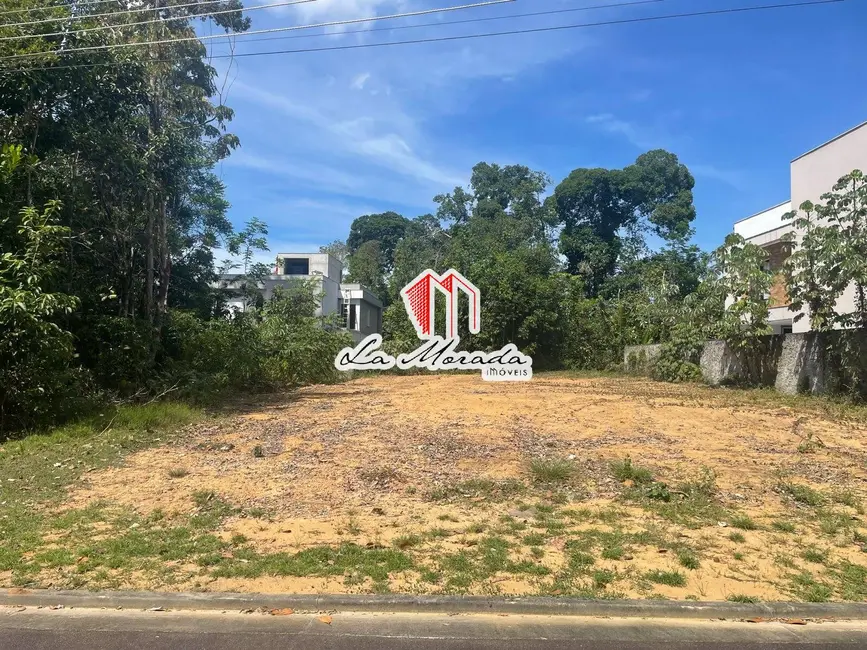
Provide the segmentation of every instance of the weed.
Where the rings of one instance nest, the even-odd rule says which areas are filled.
[[[660,482],[654,482],[646,489],[646,496],[651,499],[667,502],[671,501],[671,493],[666,483]]]
[[[734,552],[733,554],[733,558],[737,561],[742,561],[744,558],[744,554],[740,552]]]
[[[389,467],[370,467],[362,469],[358,475],[367,482],[379,485],[386,485],[393,481],[397,481],[401,479],[399,472],[393,468]]]
[[[772,528],[778,531],[788,533],[795,533],[795,527],[793,523],[785,521],[778,521],[780,520],[772,522]]]
[[[809,573],[804,572],[792,576],[792,591],[799,597],[808,602],[825,602],[829,600],[833,594],[833,590],[825,584],[819,582]]]
[[[545,550],[537,546],[535,546],[530,548],[530,552],[533,557],[537,559],[541,559],[545,554]]]
[[[458,518],[454,517],[453,515],[449,514],[445,513],[447,514],[442,514],[437,517],[437,519],[441,521],[458,522]]]
[[[471,479],[456,484],[438,487],[429,493],[428,498],[434,501],[441,501],[459,498],[483,498],[493,501],[505,501],[526,492],[527,488],[523,482],[513,479],[498,481],[487,479]]]
[[[745,595],[746,594],[731,594],[725,599],[730,602],[749,604],[753,604],[761,602],[758,597]]]
[[[595,570],[592,574],[593,586],[597,589],[604,589],[615,580],[616,575],[612,571],[606,570]]]
[[[210,529],[214,529],[226,518],[237,512],[237,509],[232,506],[212,491],[197,491],[193,493],[193,500],[197,507],[197,514],[190,518],[190,523],[194,528]]]
[[[189,471],[185,468],[181,467],[176,467],[168,469],[168,476],[175,479],[182,478],[188,475]]]
[[[621,461],[614,461],[611,465],[611,470],[614,477],[621,482],[630,481],[637,485],[644,484],[650,484],[653,480],[653,475],[649,469],[633,466],[631,458],[628,456]]]
[[[824,498],[819,492],[808,486],[801,484],[789,482],[782,482],[778,484],[778,490],[791,498],[796,502],[811,506],[818,506],[824,504]]]
[[[829,510],[823,510],[818,513],[819,528],[825,535],[834,535],[843,530],[848,530],[852,528],[853,524],[852,520],[847,514]]]
[[[545,543],[545,536],[539,533],[530,533],[523,538],[523,543],[529,546],[539,546]]]
[[[264,451],[262,446],[257,444],[253,447],[252,452],[253,457],[258,458],[263,458],[265,455]]]
[[[697,556],[692,550],[686,549],[682,549],[677,554],[679,563],[685,568],[694,570],[699,568],[700,562]]]
[[[396,537],[393,541],[393,545],[397,548],[401,550],[416,546],[422,543],[422,539],[419,535],[411,534]]]
[[[812,433],[808,433],[806,436],[798,446],[797,451],[803,454],[810,453],[814,453],[817,449],[825,447],[825,444],[819,438],[815,437]]]
[[[449,537],[454,535],[455,531],[443,528],[434,528],[427,532],[427,537],[431,539],[441,539]]]
[[[578,569],[590,566],[596,563],[592,555],[582,552],[576,552],[569,553],[569,564],[572,569]]]
[[[802,550],[801,557],[807,561],[819,564],[824,564],[827,562],[829,554],[827,550],[820,550],[814,547],[812,547]]]
[[[606,559],[615,560],[619,560],[623,557],[624,553],[624,549],[620,546],[615,546],[611,547],[607,547],[603,549],[601,554],[602,558]]]
[[[567,481],[573,477],[576,471],[575,463],[571,460],[565,459],[555,459],[535,458],[530,461],[530,472],[535,482],[545,484],[560,483]]]
[[[486,525],[482,523],[473,523],[466,528],[465,532],[471,534],[478,534],[483,533],[486,529]]]
[[[675,587],[684,587],[687,581],[684,575],[678,571],[674,570],[670,571],[656,570],[645,572],[644,577],[651,582],[658,584],[662,584]]]
[[[867,567],[844,560],[840,565],[838,570],[834,573],[840,584],[839,589],[841,597],[845,600],[860,601],[862,602],[867,600]]]
[[[732,531],[728,536],[729,540],[736,543],[743,543],[746,541],[745,537],[742,533]]]
[[[730,523],[733,527],[745,530],[756,530],[758,527],[756,523],[747,515],[733,515],[730,519]]]
[[[282,553],[260,555],[252,552],[240,558],[225,561],[215,568],[211,574],[218,577],[256,578],[263,575],[284,576],[329,576],[348,575],[362,578],[368,577],[376,581],[387,581],[390,574],[408,570],[414,567],[412,560],[398,549],[369,549],[350,543],[346,543],[337,547],[319,546],[306,549],[294,554]]]

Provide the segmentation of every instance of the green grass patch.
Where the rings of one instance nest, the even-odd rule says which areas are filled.
[[[482,498],[488,501],[497,502],[511,499],[526,493],[528,487],[522,482],[515,479],[509,479],[501,481],[496,481],[488,479],[472,479],[453,484],[437,487],[428,494],[429,501],[446,501],[465,498]]]
[[[648,484],[653,481],[653,477],[652,472],[648,469],[633,465],[631,458],[627,456],[622,460],[614,461],[611,465],[611,474],[619,481],[624,482],[628,480],[638,485]]]
[[[387,581],[390,574],[410,570],[415,566],[411,558],[398,549],[367,548],[351,543],[346,543],[339,546],[319,546],[306,549],[294,554],[287,553],[259,554],[251,550],[236,552],[233,558],[223,560],[211,573],[216,577],[255,578],[265,575],[274,576],[327,576],[346,575],[349,580],[369,578],[375,581]]]
[[[828,561],[829,554],[828,550],[821,550],[813,547],[802,550],[801,556],[804,560],[818,564],[824,564]]]
[[[746,540],[745,536],[742,533],[733,531],[728,536],[729,540],[736,543],[744,543]]]
[[[794,524],[788,521],[776,520],[771,525],[774,530],[781,532],[790,533],[794,533],[796,529]]]
[[[685,586],[687,581],[685,576],[678,571],[674,570],[667,571],[659,570],[653,570],[645,573],[643,577],[653,583],[676,587],[680,587]]]
[[[402,535],[395,538],[392,543],[397,548],[402,550],[420,545],[423,540],[419,535],[411,534],[409,535]]]
[[[758,597],[741,594],[731,594],[725,599],[730,602],[749,604],[759,603],[761,601]]]
[[[679,564],[688,569],[694,570],[700,568],[700,562],[695,552],[689,549],[681,549],[677,554]]]
[[[746,515],[739,514],[731,517],[730,520],[730,525],[736,528],[744,530],[757,530],[758,526],[753,519]]]
[[[778,484],[778,488],[781,493],[788,496],[795,501],[802,504],[812,506],[818,506],[823,504],[825,500],[824,496],[818,491],[806,485],[790,482],[782,482]]]
[[[557,459],[535,458],[530,461],[529,468],[531,475],[535,483],[546,484],[563,483],[569,481],[575,474],[577,469],[575,464],[572,460],[564,459]]]

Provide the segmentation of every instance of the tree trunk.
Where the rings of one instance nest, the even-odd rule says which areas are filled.
[[[158,234],[159,240],[159,283],[157,303],[157,310],[160,315],[165,315],[167,308],[167,299],[170,281],[171,271],[171,256],[170,258],[167,236],[167,219],[166,200],[161,197],[160,204],[160,213]]]
[[[149,192],[147,208],[148,218],[146,230],[146,263],[145,286],[145,308],[146,316],[150,322],[153,322],[154,275],[154,214],[153,195]]]

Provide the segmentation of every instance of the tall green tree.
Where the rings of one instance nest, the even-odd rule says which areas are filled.
[[[576,169],[556,187],[549,200],[558,222],[562,227],[559,240],[560,252],[565,256],[569,272],[583,276],[589,295],[597,295],[606,281],[613,276],[622,262],[636,259],[644,250],[643,233],[651,232],[669,242],[684,243],[691,233],[691,223],[695,217],[692,191],[695,181],[686,167],[672,154],[663,150],[654,150],[639,156],[635,163],[621,170],[597,169]]]

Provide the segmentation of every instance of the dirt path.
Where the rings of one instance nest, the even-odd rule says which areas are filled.
[[[295,554],[306,549],[350,543],[366,549],[396,548],[413,562],[413,569],[390,572],[385,582],[371,573],[305,576],[297,569],[244,570],[231,552],[222,556],[229,567],[210,572],[184,562],[176,587],[252,591],[363,591],[373,589],[486,593],[564,593],[713,599],[846,598],[865,561],[862,501],[867,494],[867,424],[843,421],[749,397],[749,393],[664,384],[629,378],[577,379],[544,374],[527,383],[485,383],[476,376],[387,376],[303,389],[284,403],[195,429],[183,442],[137,453],[122,467],[91,474],[88,483],[70,494],[68,509],[106,502],[146,516],[157,510],[169,522],[201,511],[203,490],[235,509],[218,524],[221,538],[241,540],[258,554]],[[612,464],[629,456],[634,468],[646,468],[653,477],[613,472]],[[544,477],[545,463],[568,465],[567,477]],[[705,466],[715,475],[715,486],[698,487]]]

